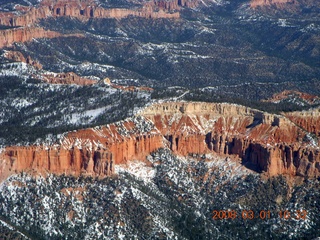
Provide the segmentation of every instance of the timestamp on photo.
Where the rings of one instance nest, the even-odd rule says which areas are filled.
[[[213,210],[212,213],[212,219],[215,220],[221,220],[228,219],[232,220],[237,219],[249,220],[258,219],[265,220],[273,218],[278,218],[286,220],[292,219],[299,220],[306,220],[307,218],[307,214],[308,214],[306,210],[282,210],[274,212],[275,211],[265,210],[256,211],[250,210]]]

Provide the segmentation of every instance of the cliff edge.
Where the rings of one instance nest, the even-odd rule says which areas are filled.
[[[263,172],[269,176],[282,174],[312,178],[320,177],[320,157],[319,140],[306,129],[301,127],[284,116],[271,114],[235,104],[215,103],[170,102],[151,105],[145,109],[136,117],[104,126],[70,132],[65,134],[60,143],[53,146],[37,146],[21,147],[15,146],[7,147],[2,153],[1,175],[6,176],[12,173],[31,170],[38,172],[51,172],[57,174],[108,176],[114,174],[114,165],[126,163],[133,160],[146,161],[146,156],[160,148],[169,148],[176,154],[183,156],[211,153],[226,156],[235,156],[242,159],[243,164],[259,172]],[[317,128],[317,121],[308,124],[309,129]]]

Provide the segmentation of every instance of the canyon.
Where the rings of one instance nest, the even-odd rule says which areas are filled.
[[[200,156],[204,154],[211,153],[222,156],[242,159],[244,165],[268,176],[275,176],[281,174],[313,178],[318,178],[320,174],[320,160],[319,139],[312,139],[307,129],[319,129],[318,121],[311,121],[303,128],[291,121],[289,116],[275,115],[238,105],[223,103],[168,102],[151,105],[143,110],[135,117],[104,126],[87,129],[83,129],[66,133],[57,144],[50,146],[10,146],[5,148],[1,154],[2,163],[0,168],[2,178],[16,172],[27,171],[34,171],[38,174],[49,172],[57,174],[85,175],[103,177],[115,174],[114,166],[127,163],[136,160],[148,163],[146,157],[159,148],[169,148],[174,154],[182,156]],[[303,116],[310,116],[301,114],[296,121],[302,121]]]
[[[18,4],[14,7],[14,11],[6,11],[0,12],[0,25],[4,26],[0,31],[0,48],[9,47],[15,42],[24,42],[32,40],[34,38],[51,38],[58,37],[62,34],[55,32],[46,30],[38,26],[39,20],[49,18],[67,17],[76,18],[84,22],[88,21],[91,18],[114,18],[119,19],[126,18],[130,16],[156,19],[161,18],[180,19],[180,10],[183,8],[196,8],[201,2],[197,0],[190,0],[150,1],[140,2],[135,7],[129,8],[104,8],[92,0],[83,1],[79,0],[66,1],[64,0],[45,0],[34,6],[23,6]],[[274,6],[278,8],[296,8],[292,6],[305,5],[312,6],[317,3],[310,2],[303,3],[293,0],[250,0],[250,7],[253,9]]]
[[[91,18],[115,18],[119,19],[133,16],[147,18],[179,18],[180,16],[179,10],[181,6],[191,7],[196,5],[196,1],[173,1],[169,2],[165,1],[160,1],[148,2],[141,7],[136,9],[114,8],[106,9],[98,6],[94,1],[81,1],[77,0],[69,1],[65,1],[61,0],[55,1],[46,0],[41,2],[38,7],[29,7],[18,5],[16,5],[14,12],[0,12],[0,25],[7,26],[9,29],[0,30],[0,48],[9,47],[15,42],[24,42],[32,40],[34,38],[52,38],[60,36],[61,34],[52,31],[48,31],[42,28],[36,26],[39,20],[50,17],[60,17],[64,16],[77,18],[83,21],[85,21]]]
[[[15,27],[20,26],[26,26],[35,24],[40,19],[51,17],[58,17],[65,16],[78,18],[82,20],[85,20],[89,18],[124,18],[130,16],[136,16],[150,18],[179,18],[179,12],[168,12],[170,11],[179,10],[179,6],[195,6],[196,1],[186,2],[188,1],[171,1],[169,2],[163,1],[148,2],[142,6],[142,8],[131,9],[121,8],[113,8],[107,9],[100,7],[92,0],[84,1],[75,0],[67,1],[60,0],[56,1],[47,0],[42,2],[36,7],[27,7],[19,5],[15,7],[16,12],[6,12],[0,13],[0,25]]]

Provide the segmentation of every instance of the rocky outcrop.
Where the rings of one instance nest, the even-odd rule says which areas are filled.
[[[296,0],[251,0],[250,6],[253,8],[260,7],[275,5],[279,7],[283,6],[287,4],[295,4],[296,2]]]
[[[7,147],[0,157],[3,159],[0,169],[0,175],[6,176],[14,172],[29,171],[35,171],[38,173],[44,173],[49,172],[57,174],[69,174],[78,176],[82,174],[92,176],[97,176],[104,177],[114,174],[114,168],[116,164],[124,164],[133,159],[142,160],[152,152],[164,146],[165,143],[163,138],[155,128],[153,128],[151,123],[141,118],[139,118],[105,126],[100,128],[90,129],[86,129],[68,133],[58,146],[53,146]],[[142,129],[141,122],[148,126],[146,129]]]
[[[153,104],[142,111],[137,117],[101,127],[80,130],[67,133],[58,146],[45,147],[8,147],[2,155],[7,167],[1,169],[10,168],[10,172],[30,170],[54,172],[60,174],[65,173],[78,175],[82,173],[97,176],[106,176],[112,174],[114,165],[125,164],[129,161],[136,160],[144,161],[149,154],[158,149],[164,147],[170,148],[175,153],[182,156],[212,153],[225,156],[235,156],[241,158],[245,165],[258,171],[264,172],[269,176],[284,174],[313,178],[320,177],[320,154],[319,143],[314,143],[310,137],[310,133],[283,116],[270,114],[235,104],[199,103],[170,103]]]
[[[39,70],[40,69],[42,69],[42,66],[38,61],[34,60],[29,56],[25,57],[21,52],[17,51],[5,51],[4,56],[6,58],[12,61],[17,62],[23,62],[33,66],[34,67]]]
[[[238,105],[225,104],[185,103],[165,103],[163,104],[153,105],[144,111],[142,114],[155,123],[156,127],[167,139],[170,143],[170,149],[180,155],[195,154],[201,154],[210,152],[214,152],[225,155],[236,155],[242,158],[244,164],[248,164],[257,170],[265,172],[270,176],[281,174],[297,175],[311,177],[320,177],[320,154],[319,145],[313,147],[308,137],[308,133],[284,117],[262,112]]]
[[[302,13],[304,8],[310,9],[314,8],[316,9],[320,7],[320,2],[316,0],[251,0],[250,3],[250,7],[254,9],[267,10],[268,14],[274,12],[271,10],[284,10],[290,12],[295,12]]]
[[[179,18],[179,12],[168,12],[177,9],[181,6],[189,6],[194,5],[194,1],[164,1],[159,1],[149,2],[139,9],[133,9],[115,8],[107,9],[100,7],[93,0],[83,1],[79,0],[67,1],[60,0],[56,1],[49,0],[47,1],[42,1],[38,7],[24,7],[20,6],[16,7],[17,13],[0,13],[0,24],[8,26],[26,26],[34,24],[40,19],[51,17],[57,17],[64,16],[75,17],[80,19],[97,18],[124,18],[130,16],[136,16],[150,18]]]
[[[316,108],[308,111],[299,111],[287,113],[283,114],[294,123],[296,124],[307,131],[315,135],[319,138],[320,136],[320,108]]]
[[[271,98],[262,101],[267,102],[269,102],[278,103],[282,101],[298,102],[307,104],[311,105],[318,104],[320,103],[320,98],[317,96],[301,92],[297,91],[290,90],[286,90],[279,93],[274,94]]]
[[[61,73],[43,74],[42,76],[42,80],[45,82],[53,84],[67,84],[86,85],[91,85],[96,83],[96,81],[94,80],[89,79],[81,77],[76,74],[72,72],[67,72],[69,73]]]
[[[6,154],[7,164],[10,171],[18,172],[32,170],[42,173],[49,172],[57,174],[68,174],[75,175],[86,174],[100,176],[109,176],[114,173],[114,160],[112,155],[109,151],[102,149],[90,150],[84,149],[80,149],[76,147],[70,149],[66,149],[61,147],[49,147],[51,148],[43,147],[8,147],[6,150]]]
[[[145,6],[149,6],[153,8],[151,9],[163,9],[167,11],[171,11],[180,10],[182,6],[183,7],[193,8],[198,6],[199,2],[198,0],[168,0],[170,1],[162,0],[154,0],[146,3]]]
[[[34,38],[52,38],[60,36],[62,34],[56,33],[58,32],[44,30],[43,28],[27,27],[25,28],[17,28],[2,30],[0,32],[0,48],[11,46],[14,42],[26,42],[31,40]]]
[[[36,7],[28,7],[17,5],[16,8],[16,12],[0,12],[0,25],[12,27],[4,30],[0,30],[0,48],[11,46],[13,42],[24,42],[29,41],[33,38],[50,38],[59,36],[59,34],[51,31],[46,31],[42,28],[34,27],[38,20],[50,17],[58,17],[65,16],[74,17],[83,20],[87,20],[90,18],[125,18],[129,16],[134,16],[148,18],[179,18],[180,16],[179,11],[173,11],[176,7],[165,5],[170,2],[164,1],[165,4],[161,4],[161,1],[149,2],[141,8],[134,9],[116,8],[107,9],[100,7],[92,0],[85,1],[79,0],[68,1],[60,0],[53,1],[51,0],[43,1]],[[174,5],[177,5],[177,10],[180,5],[187,6],[192,5],[193,1],[182,1],[178,0]]]

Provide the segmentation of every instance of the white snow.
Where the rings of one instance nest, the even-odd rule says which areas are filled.
[[[155,176],[156,172],[156,169],[152,167],[147,166],[146,163],[139,161],[131,161],[126,165],[119,165],[115,167],[115,169],[116,173],[127,172],[128,172],[133,175],[140,179],[148,182],[152,180]]]

